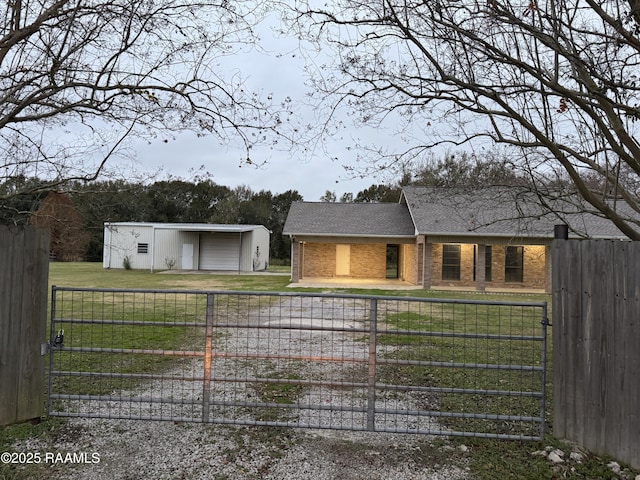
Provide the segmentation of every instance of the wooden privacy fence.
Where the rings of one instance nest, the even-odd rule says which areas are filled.
[[[6,425],[40,417],[43,411],[44,395],[44,359],[41,349],[46,333],[47,292],[48,288],[48,266],[49,232],[31,227],[14,227],[0,226],[0,425]]]
[[[574,441],[597,454],[607,454],[628,463],[635,468],[640,468],[640,242],[592,240],[555,240],[552,247],[553,269],[553,334],[554,436]]]

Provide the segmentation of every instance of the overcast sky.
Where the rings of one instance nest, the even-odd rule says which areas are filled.
[[[381,180],[372,177],[352,179],[345,171],[343,165],[355,162],[356,152],[347,150],[345,143],[330,146],[328,152],[318,151],[309,159],[283,152],[266,150],[253,152],[257,160],[268,160],[264,167],[239,166],[245,154],[243,150],[223,147],[215,137],[198,138],[192,134],[184,134],[168,139],[159,138],[150,144],[143,142],[137,143],[133,148],[142,169],[153,171],[161,167],[164,173],[159,177],[169,174],[189,179],[192,171],[197,170],[202,166],[210,173],[215,183],[233,188],[242,185],[248,185],[253,191],[269,190],[276,194],[289,190],[296,190],[308,201],[316,201],[328,190],[335,192],[338,198],[347,191],[355,194]],[[310,107],[304,105],[306,90],[302,56],[294,50],[298,43],[289,39],[277,38],[268,27],[261,29],[262,47],[272,53],[268,55],[255,52],[250,52],[223,59],[230,73],[236,70],[247,80],[247,87],[259,91],[264,95],[272,94],[275,100],[291,97],[298,108],[303,121],[314,123],[314,113]],[[340,161],[332,161],[330,157],[339,157]],[[359,132],[353,132],[354,136],[360,136]]]
[[[296,190],[308,201],[316,201],[328,190],[334,191],[339,198],[344,192],[351,192],[355,194],[377,182],[373,177],[362,179],[349,179],[341,165],[323,156],[319,156],[307,162],[288,157],[287,153],[270,152],[271,158],[265,166],[258,168],[250,166],[240,166],[241,150],[229,150],[219,146],[215,139],[197,138],[191,134],[184,134],[166,143],[158,140],[149,145],[141,144],[136,148],[139,162],[151,171],[161,168],[160,180],[167,174],[188,179],[192,176],[191,172],[204,165],[206,171],[212,174],[212,180],[217,184],[233,188],[240,185],[248,185],[253,191],[270,190],[273,194],[282,193],[288,190]]]

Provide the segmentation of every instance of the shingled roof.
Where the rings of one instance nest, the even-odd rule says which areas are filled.
[[[283,231],[284,235],[319,235],[383,237],[408,237],[415,236],[415,229],[406,205],[398,203],[344,203],[322,202],[294,202],[291,206]]]
[[[359,203],[293,202],[283,230],[284,235],[355,236],[378,237],[412,237],[418,234],[434,236],[534,238],[552,238],[555,224],[568,223],[571,236],[595,238],[618,239],[626,238],[610,220],[593,213],[584,213],[574,199],[557,199],[550,209],[542,207],[537,196],[532,192],[517,188],[493,187],[473,190],[426,187],[404,187],[400,203]]]
[[[573,235],[594,238],[626,238],[610,220],[594,214],[581,212],[570,198],[555,200],[551,210],[542,207],[536,195],[532,192],[517,188],[501,188],[495,187],[476,190],[446,189],[428,187],[404,187],[401,202],[406,203],[417,231],[427,235],[490,236],[529,238],[553,238],[554,225],[564,223],[568,224]]]

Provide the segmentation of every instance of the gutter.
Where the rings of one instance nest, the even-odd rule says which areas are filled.
[[[316,233],[301,233],[283,232],[283,235],[287,235],[290,237],[298,236],[317,237],[329,237],[352,238],[403,238],[412,239],[416,237],[416,235],[398,234],[386,234],[382,235],[378,234],[350,234]]]

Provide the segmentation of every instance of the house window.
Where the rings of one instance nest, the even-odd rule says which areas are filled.
[[[386,252],[386,279],[395,279],[399,278],[399,245],[387,245]]]
[[[505,282],[523,282],[523,270],[524,248],[521,246],[507,246],[505,252]]]
[[[491,245],[485,245],[485,281],[489,282],[492,281],[492,254]],[[473,280],[476,281],[476,271],[477,245],[474,247],[473,266]]]
[[[148,243],[138,243],[137,246],[137,253],[140,254],[147,254],[148,252],[148,247],[149,247]]]
[[[442,280],[460,280],[460,271],[461,249],[460,245],[450,245],[447,244],[443,245],[442,264]]]

